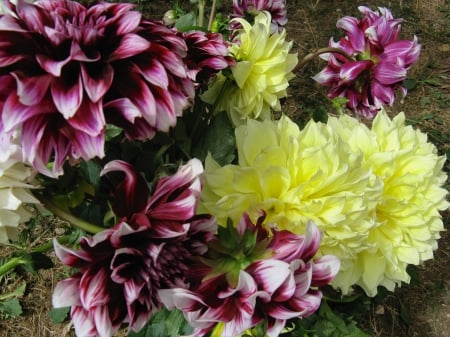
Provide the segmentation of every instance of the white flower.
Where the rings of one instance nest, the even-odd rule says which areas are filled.
[[[17,239],[18,225],[29,220],[32,214],[26,208],[25,204],[36,204],[40,202],[31,194],[29,189],[35,187],[28,182],[34,173],[31,169],[23,164],[21,160],[21,149],[15,142],[16,139],[7,139],[4,134],[0,136],[0,244],[4,244],[8,243],[9,239],[13,240]]]

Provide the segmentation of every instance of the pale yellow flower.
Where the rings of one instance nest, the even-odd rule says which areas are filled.
[[[236,137],[240,164],[221,167],[209,156],[206,162],[206,181],[202,201],[203,209],[217,216],[220,224],[225,224],[228,217],[236,223],[242,213],[247,211],[254,215],[260,209],[264,210],[273,226],[299,233],[309,218],[317,223],[324,235],[319,254],[336,254],[341,260],[341,270],[333,282],[333,286],[340,289],[346,295],[355,284],[361,286],[370,297],[376,295],[378,286],[383,286],[391,291],[402,282],[410,282],[406,269],[409,264],[417,265],[433,257],[441,231],[444,229],[440,212],[450,206],[446,199],[447,191],[442,187],[448,178],[442,169],[446,158],[438,155],[436,147],[428,141],[425,134],[404,124],[405,118],[401,113],[391,121],[385,112],[380,112],[374,120],[371,129],[352,117],[344,115],[339,118],[329,118],[327,125],[311,122],[302,130],[286,117],[282,117],[280,121],[260,121],[248,120],[247,125],[236,128]]]
[[[30,188],[34,188],[27,181],[33,174],[32,170],[24,165],[21,161],[20,147],[13,143],[11,144],[0,136],[0,167],[0,244],[8,243],[9,239],[13,240],[17,239],[18,229],[18,225],[29,220],[32,214],[26,208],[25,204],[35,204],[40,202],[30,193]]]
[[[340,138],[347,142],[354,152],[363,154],[366,167],[370,168],[383,184],[383,194],[376,208],[376,227],[372,228],[367,241],[373,248],[356,254],[353,273],[359,276],[356,283],[362,287],[368,295],[373,296],[377,293],[377,286],[382,285],[391,291],[403,281],[408,283],[410,278],[405,269],[410,264],[417,265],[432,258],[441,232],[444,228],[441,216],[439,212],[448,208],[449,204],[446,200],[447,191],[442,187],[448,178],[442,169],[446,158],[438,155],[436,147],[427,141],[427,135],[405,124],[405,117],[402,112],[391,121],[385,112],[380,112],[375,118],[371,129],[349,116],[328,119],[329,128],[338,134]],[[348,281],[338,276],[334,284],[345,288],[349,286]]]
[[[303,233],[308,220],[313,220],[324,233],[319,255],[332,254],[338,256],[341,261],[341,273],[353,283],[358,279],[353,276],[355,255],[372,247],[368,239],[369,232],[375,225],[375,208],[380,197],[382,187],[379,180],[363,164],[362,155],[354,152],[342,141],[335,137],[325,124],[311,122],[302,130],[287,117],[283,117],[278,121],[259,121],[248,119],[247,124],[236,128],[236,136],[239,158],[239,165],[228,165],[221,167],[209,156],[206,161],[204,190],[202,196],[202,210],[209,212],[216,216],[220,224],[224,225],[228,216],[235,224],[244,212],[249,212],[255,221],[260,209],[266,212],[268,222],[280,229],[287,229],[298,234]]]
[[[271,18],[269,12],[262,12],[255,17],[255,21],[252,25],[242,18],[234,19],[242,25],[242,29],[238,33],[230,47],[230,54],[234,56],[237,62],[235,66],[231,68],[231,75],[226,76],[223,72],[218,74],[210,89],[201,96],[205,102],[215,105],[215,111],[226,111],[235,125],[242,124],[247,117],[263,119],[270,118],[272,111],[281,111],[280,99],[287,96],[288,81],[295,76],[291,73],[298,61],[296,54],[288,54],[292,47],[292,42],[285,42],[286,31],[271,33]]]

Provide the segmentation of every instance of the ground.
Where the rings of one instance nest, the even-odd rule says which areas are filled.
[[[444,0],[389,0],[383,1],[364,1],[370,7],[382,6],[390,8],[395,16],[406,18],[402,28],[402,38],[409,39],[416,34],[422,46],[420,62],[410,71],[410,90],[403,103],[398,103],[389,110],[392,115],[404,110],[410,123],[428,133],[429,139],[435,143],[442,154],[449,153],[450,121],[450,4]],[[358,317],[358,324],[373,337],[446,337],[450,335],[450,234],[444,231],[434,258],[421,266],[411,268],[412,281],[410,285],[405,284],[393,293],[382,294],[375,298]],[[20,300],[24,313],[15,319],[0,316],[0,337],[74,337],[70,323],[54,324],[49,320],[48,311],[51,306],[51,294],[56,282],[67,272],[62,266],[49,270],[43,270],[31,275],[20,271],[0,281],[0,294],[6,293],[26,281],[27,287],[24,295]],[[325,46],[331,36],[340,37],[340,33],[335,27],[336,20],[345,15],[358,16],[357,2],[337,0],[287,0],[288,14],[288,40],[293,40],[293,49],[301,58],[315,49]],[[303,119],[319,115],[323,109],[329,109],[325,91],[319,88],[310,78],[324,67],[324,62],[318,60],[297,71],[289,89],[289,96],[284,105],[285,112],[297,119]],[[46,217],[39,220],[29,247],[41,244],[64,226],[59,220]],[[166,1],[140,1],[149,17],[160,18],[162,8],[168,8]],[[10,249],[0,248],[0,257],[8,256]],[[448,212],[443,214],[447,229],[450,217]],[[124,336],[122,331],[118,336]]]

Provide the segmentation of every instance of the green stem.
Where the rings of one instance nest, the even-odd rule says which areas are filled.
[[[24,264],[27,262],[20,257],[15,257],[8,260],[8,261],[0,266],[0,278],[5,274],[11,270],[13,270],[19,266],[19,265]]]
[[[350,61],[355,61],[355,59],[350,55],[346,53],[346,52],[339,48],[325,47],[327,48],[321,48],[316,51],[309,54],[305,56],[299,64],[295,67],[294,72],[298,70],[303,68],[306,64],[317,57],[322,54],[331,53],[337,53],[342,55]]]
[[[72,215],[69,211],[61,208],[52,201],[38,194],[37,197],[46,209],[50,211],[59,218],[68,222],[72,225],[81,229],[86,232],[94,234],[100,232],[104,230],[104,228],[95,225]]]
[[[204,21],[203,23],[204,19],[205,5],[205,0],[199,0],[198,5],[198,26],[203,27]]]
[[[53,240],[51,241],[49,241],[39,246],[32,249],[31,250],[30,252],[33,253],[44,253],[49,251],[53,249]],[[57,239],[58,242],[63,245],[69,243],[72,239],[72,235],[65,235],[58,238]]]
[[[21,265],[28,263],[28,261],[21,256],[17,257],[13,257],[9,259],[5,264],[0,265],[0,278],[5,274]],[[49,251],[53,249],[53,241],[49,241],[37,247],[32,249],[28,252],[24,252],[23,254],[38,253],[44,253]],[[71,241],[72,238],[71,235],[66,235],[57,239],[60,244],[65,244]]]
[[[210,31],[211,31],[212,26],[215,16],[216,4],[217,0],[212,0],[212,5],[209,18],[207,30]]]

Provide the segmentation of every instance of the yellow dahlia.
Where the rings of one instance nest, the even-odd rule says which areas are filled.
[[[27,221],[31,218],[31,214],[26,208],[25,204],[30,203],[40,203],[29,191],[33,186],[26,182],[33,174],[32,170],[24,165],[21,161],[21,148],[14,142],[10,142],[5,135],[1,135],[0,138],[0,245],[8,243],[10,239],[14,240],[17,239],[18,225]]]
[[[279,229],[286,229],[298,234],[304,233],[305,227],[308,220],[314,221],[324,234],[319,255],[337,255],[341,261],[341,273],[353,283],[358,280],[351,274],[354,270],[355,255],[372,247],[368,240],[370,230],[375,226],[375,208],[382,192],[380,181],[363,164],[362,155],[354,152],[342,141],[331,132],[325,124],[311,122],[302,130],[287,117],[283,116],[279,121],[260,121],[248,119],[246,124],[236,128],[236,139],[238,148],[239,164],[220,167],[211,156],[206,159],[205,180],[201,208],[217,217],[220,224],[224,225],[228,216],[235,224],[244,212],[249,212],[255,221],[261,209],[266,212],[268,222]]]
[[[281,110],[279,99],[287,96],[288,81],[295,76],[291,73],[298,61],[296,54],[289,54],[293,42],[285,42],[286,32],[283,28],[280,32],[271,33],[271,15],[267,12],[262,12],[256,16],[253,26],[243,18],[233,19],[243,26],[233,40],[229,48],[230,53],[236,60],[236,65],[231,67],[231,74],[219,73],[211,87],[201,96],[204,101],[215,106],[215,111],[226,111],[235,125],[242,124],[247,117],[263,119],[270,118],[272,110],[277,111]]]
[[[359,275],[356,283],[362,287],[368,295],[373,296],[377,294],[377,286],[382,285],[391,291],[403,281],[408,283],[410,278],[406,271],[408,264],[419,265],[424,261],[433,258],[433,252],[437,247],[437,240],[444,229],[440,211],[445,210],[450,205],[446,200],[447,191],[442,187],[448,177],[442,170],[446,157],[438,155],[436,147],[427,141],[427,135],[405,124],[405,117],[402,112],[391,120],[385,112],[380,112],[375,118],[371,129],[351,117],[345,115],[338,118],[330,118],[328,124],[330,131],[336,132],[342,140],[348,143],[354,153],[362,153],[365,163],[383,184],[382,196],[376,207],[376,226],[371,229],[366,243],[373,248],[358,253],[355,258],[353,275]],[[340,275],[335,279],[334,284],[345,289],[352,284]]]

